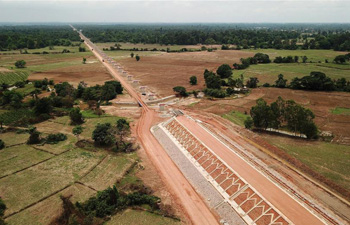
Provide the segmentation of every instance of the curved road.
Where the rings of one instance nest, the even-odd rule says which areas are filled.
[[[86,44],[95,55],[104,65],[109,71],[114,78],[118,80],[133,98],[138,101],[138,103],[142,105],[142,113],[137,126],[137,134],[144,148],[163,179],[167,185],[171,192],[175,194],[176,199],[179,199],[180,203],[184,210],[188,215],[190,219],[194,224],[205,225],[205,224],[212,225],[219,224],[217,219],[210,210],[203,200],[193,188],[155,138],[150,131],[151,126],[157,117],[157,113],[146,105],[134,89],[124,80],[116,69],[106,61],[99,51],[96,51],[97,47],[91,42],[80,32],[78,32],[80,36],[85,42]]]

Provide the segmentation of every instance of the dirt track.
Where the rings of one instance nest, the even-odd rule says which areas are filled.
[[[151,133],[150,129],[157,116],[156,112],[148,108],[141,98],[132,87],[128,84],[112,66],[107,63],[104,63],[105,67],[109,70],[113,77],[120,81],[123,86],[133,98],[135,98],[139,103],[143,105],[141,117],[137,126],[137,131],[138,137],[147,153],[170,189],[175,195],[183,207],[194,224],[218,224],[217,219],[209,209],[202,199],[196,192],[176,166]],[[102,62],[102,57],[96,50],[96,47],[93,47],[95,49],[93,52],[98,59]],[[88,42],[84,36],[80,36],[85,40],[88,47],[92,50],[92,44]]]

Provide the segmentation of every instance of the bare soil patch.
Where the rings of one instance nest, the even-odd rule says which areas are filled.
[[[140,61],[138,62],[131,58],[122,59],[120,62],[127,72],[128,71],[136,79],[140,80],[141,85],[146,85],[154,92],[160,96],[163,97],[174,94],[172,88],[175,86],[183,86],[189,90],[196,90],[204,88],[204,82],[203,73],[205,69],[212,70],[216,70],[218,66],[224,63],[231,65],[236,62],[239,63],[240,58],[244,58],[255,55],[253,54],[255,53],[231,50],[226,51],[219,50],[214,52],[202,52],[168,53],[159,55],[142,57]],[[198,85],[192,86],[189,83],[189,78],[194,75],[197,76],[198,81]]]

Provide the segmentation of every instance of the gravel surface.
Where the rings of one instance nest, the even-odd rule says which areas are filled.
[[[206,179],[198,170],[195,165],[194,166],[179,149],[172,140],[159,126],[152,127],[152,129],[155,136],[171,158],[179,168],[184,175],[189,181],[198,193],[205,199],[206,203],[218,213],[222,222],[226,221],[225,224],[246,224],[232,207],[227,203],[223,203],[224,199],[221,195]]]

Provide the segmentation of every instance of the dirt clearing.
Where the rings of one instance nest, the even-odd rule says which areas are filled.
[[[147,85],[150,89],[161,97],[169,96],[173,94],[172,88],[176,86],[183,86],[189,90],[196,90],[204,88],[204,82],[203,73],[205,69],[212,70],[216,70],[221,64],[226,63],[232,66],[233,63],[238,63],[240,59],[255,55],[254,53],[238,51],[223,51],[219,50],[214,52],[199,52],[177,53],[168,53],[159,55],[143,57],[138,63],[132,58],[121,59],[120,62],[127,72],[134,76],[134,79],[140,80],[141,85]],[[198,85],[192,86],[189,83],[189,77],[196,75],[198,80]]]

